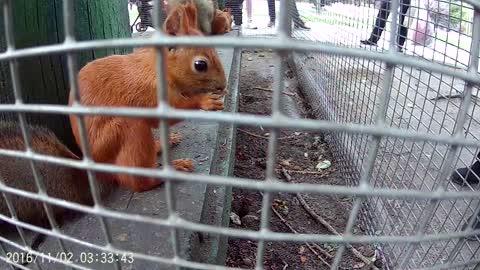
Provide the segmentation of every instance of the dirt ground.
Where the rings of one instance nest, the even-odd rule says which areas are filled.
[[[280,130],[276,172],[279,178],[286,182],[282,166],[291,177],[292,182],[318,183],[336,185],[345,185],[339,173],[328,147],[319,133],[307,133],[300,130]],[[254,51],[244,51],[242,58],[242,68],[240,78],[240,100],[239,111],[244,113],[266,115],[271,113],[271,92],[265,89],[273,89],[273,52],[256,50]],[[307,244],[291,242],[276,243],[268,242],[266,249],[263,268],[268,270],[309,269],[329,269],[338,246],[321,242],[313,249],[323,258],[324,262],[308,248]],[[234,172],[235,176],[261,180],[265,178],[268,131],[259,126],[254,127],[238,126],[237,133],[236,162]],[[332,234],[329,230],[310,216],[306,211],[295,194],[278,193],[273,196],[272,206],[284,218],[283,222],[273,211],[269,229],[276,232],[293,233],[286,223],[299,233]],[[308,205],[340,233],[344,231],[352,205],[352,198],[345,197],[301,194]],[[240,222],[230,221],[231,227],[253,230],[259,230],[261,211],[262,194],[257,191],[233,189],[232,215],[238,215]],[[227,266],[254,269],[258,242],[243,239],[230,238],[227,262]],[[290,69],[286,71],[285,108],[294,117],[309,118],[308,108],[297,88],[297,84]],[[366,269],[364,263],[347,250],[344,254],[341,265],[342,269]],[[358,246],[354,247],[370,259],[375,253],[371,246]],[[331,167],[319,171],[316,167],[318,163],[326,160],[331,162]],[[360,226],[356,225],[353,234],[365,234]],[[324,250],[323,254],[318,248]]]

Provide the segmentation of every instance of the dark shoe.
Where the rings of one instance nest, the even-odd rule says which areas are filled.
[[[311,28],[306,26],[307,25],[301,24],[295,24],[294,27],[295,29],[304,30],[311,30]]]
[[[361,40],[360,43],[364,45],[375,46],[377,46],[377,42],[375,42],[369,39],[365,40]]]
[[[241,29],[242,25],[242,22],[234,22],[234,26],[231,28],[236,30]]]
[[[456,169],[453,173],[451,177],[451,181],[456,184],[460,186],[466,186],[467,184],[472,185],[478,184],[480,181],[479,179],[480,175],[480,164],[477,160],[471,167],[472,168],[462,168]]]
[[[475,221],[473,222],[472,227],[473,230],[480,230],[480,216],[477,216]],[[476,234],[478,235],[471,235],[466,237],[467,240],[474,241],[480,241],[480,234]],[[469,217],[462,227],[462,231],[465,231],[463,230],[467,229],[468,224],[471,220],[473,217],[473,215]]]

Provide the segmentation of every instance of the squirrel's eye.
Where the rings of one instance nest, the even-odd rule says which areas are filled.
[[[207,62],[203,60],[195,60],[194,65],[195,70],[199,72],[206,72],[208,68]]]

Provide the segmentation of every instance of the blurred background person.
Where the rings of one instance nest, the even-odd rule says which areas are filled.
[[[275,26],[276,15],[275,0],[267,0],[269,16],[270,20],[267,26],[268,27],[270,28]]]
[[[230,8],[234,19],[234,25],[238,27],[240,27],[243,23],[242,12],[243,0],[227,0],[225,4],[226,9],[227,8]]]
[[[257,27],[253,25],[252,18],[252,0],[246,0],[247,19],[247,28],[250,29],[257,29]]]
[[[385,28],[387,20],[390,14],[391,4],[391,0],[382,0],[381,4],[375,23],[374,27],[368,39],[360,41],[362,45],[367,45],[376,46]],[[400,0],[400,11],[399,15],[400,17],[400,21],[398,27],[398,36],[397,41],[398,51],[403,51],[403,47],[407,36],[408,27],[404,26],[404,20],[410,6],[411,0]]]

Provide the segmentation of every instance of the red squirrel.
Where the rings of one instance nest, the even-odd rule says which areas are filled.
[[[85,205],[92,205],[93,202],[86,172],[82,170],[53,164],[44,162],[36,162],[36,167],[41,177],[48,196]],[[37,192],[37,187],[34,180],[33,173],[28,160],[4,156],[0,156],[0,177],[6,186],[31,192]],[[76,160],[80,159],[60,142],[53,132],[43,127],[27,125],[27,131],[30,135],[31,141],[31,146],[34,152],[46,155],[71,159]],[[10,194],[9,197],[16,211],[17,216],[20,221],[26,222],[44,227],[48,226],[47,216],[40,201],[20,196]],[[5,149],[22,151],[26,150],[20,127],[17,123],[0,121],[0,148]],[[102,198],[112,190],[113,184],[106,181],[101,181],[98,185]],[[0,195],[0,213],[4,215],[11,216],[4,198]],[[68,210],[65,208],[52,206],[53,213],[56,218],[61,216]]]
[[[231,26],[233,20],[230,7],[223,10],[218,10],[220,9],[215,10],[214,17],[212,23],[212,34],[215,35],[219,35],[227,33],[231,31],[232,30]]]
[[[197,28],[207,35],[211,34],[212,30],[212,23],[214,16],[215,9],[212,0],[168,0],[168,8],[174,8],[179,5],[184,4],[194,4],[197,10],[196,15],[196,20],[199,27]]]
[[[80,105],[87,106],[157,107],[156,51],[152,48],[143,48],[126,55],[114,55],[92,61],[83,67],[78,74]],[[167,85],[168,101],[170,106],[180,109],[198,109],[215,111],[224,109],[223,98],[226,93],[226,78],[223,66],[215,48],[172,47],[162,49],[164,54]],[[154,140],[152,128],[158,128],[159,120],[148,119],[93,115],[84,117],[85,121],[89,147],[93,160],[102,163],[149,168],[157,167],[157,153],[161,151],[160,142]],[[198,36],[202,35],[197,25],[197,10],[193,3],[178,5],[171,9],[164,24],[164,32],[169,35],[182,36],[180,35]],[[133,175],[117,174],[110,177],[121,186],[136,192],[151,190],[163,183],[158,179]],[[181,171],[193,171],[192,160],[180,159],[172,162],[174,168]],[[76,143],[81,146],[76,116],[69,115]],[[73,96],[70,92],[70,106],[73,102]],[[168,124],[172,125],[180,121],[170,121]]]

